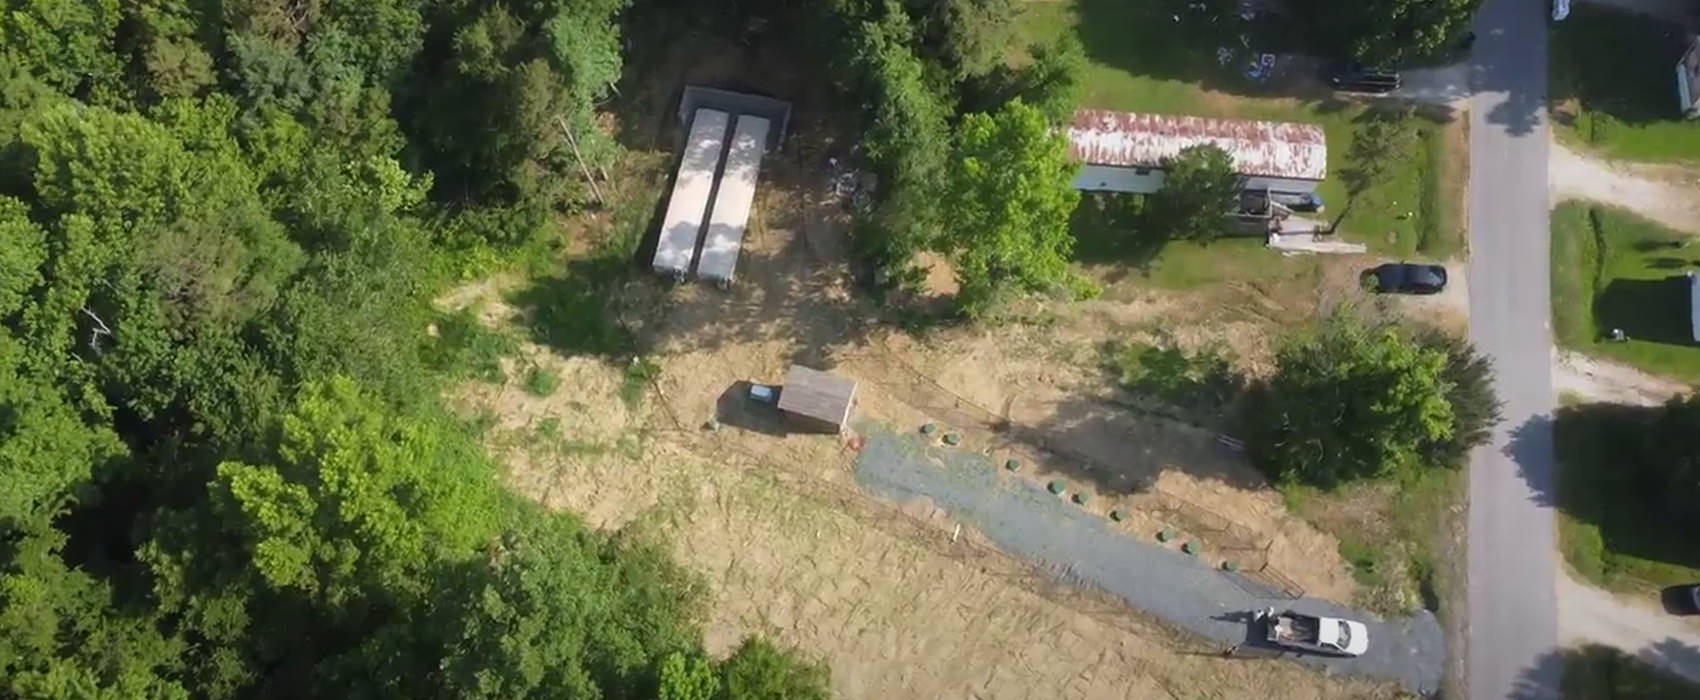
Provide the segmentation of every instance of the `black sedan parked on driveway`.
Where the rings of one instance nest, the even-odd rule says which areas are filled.
[[[1361,283],[1365,289],[1379,293],[1410,294],[1435,294],[1443,291],[1447,282],[1447,270],[1440,265],[1403,263],[1387,263],[1365,271],[1361,274]]]

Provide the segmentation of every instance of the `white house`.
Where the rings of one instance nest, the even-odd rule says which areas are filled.
[[[1694,35],[1689,38],[1688,48],[1676,66],[1677,85],[1680,109],[1686,119],[1700,118],[1700,35]]]
[[[1154,193],[1162,186],[1164,161],[1190,146],[1211,142],[1230,154],[1237,172],[1247,179],[1244,187],[1278,193],[1311,193],[1326,176],[1327,156],[1324,131],[1317,125],[1262,121],[1243,121],[1184,116],[1129,113],[1081,108],[1067,132],[1073,156],[1083,164],[1073,184],[1079,190],[1142,193]]]

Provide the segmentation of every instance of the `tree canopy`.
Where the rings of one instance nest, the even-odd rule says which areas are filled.
[[[1065,136],[1050,128],[1042,113],[1016,99],[994,114],[967,114],[959,127],[943,206],[948,222],[938,247],[947,252],[955,266],[959,289],[958,305],[973,316],[985,312],[1000,293],[1012,290],[1035,290],[1064,285],[1071,278],[1069,258],[1073,240],[1067,225],[1080,196],[1071,183],[1077,166],[1069,154]]]
[[[750,26],[783,21],[802,29],[788,36],[796,57],[820,61],[815,67],[836,78],[854,110],[861,159],[877,183],[867,210],[858,212],[855,235],[858,252],[873,266],[877,288],[913,289],[926,275],[914,258],[952,238],[947,229],[946,190],[962,120],[973,112],[994,113],[1016,98],[1025,99],[1055,125],[1073,114],[1085,52],[1076,40],[1026,47],[1034,61],[1014,69],[1007,61],[1017,9],[1009,0],[829,0],[813,3],[770,2],[736,3],[730,23]],[[722,13],[714,21],[729,22]],[[668,5],[669,14],[682,11]]]
[[[1448,341],[1446,345],[1419,342],[1391,327],[1365,323],[1349,312],[1338,312],[1314,328],[1294,335],[1277,351],[1275,371],[1249,409],[1250,448],[1258,461],[1276,477],[1326,487],[1362,478],[1384,476],[1437,465],[1451,466],[1471,447],[1481,442],[1498,416],[1498,405],[1486,380],[1486,366],[1462,341]]]
[[[1453,44],[1469,27],[1482,0],[1354,0],[1346,2],[1335,0],[1297,0],[1289,6],[1295,17],[1302,17],[1316,47],[1324,53],[1377,65],[1396,65],[1403,61],[1435,54]]]
[[[438,316],[428,303],[475,254],[524,249],[586,206],[586,184],[568,157],[570,132],[587,160],[607,162],[619,149],[594,112],[622,74],[621,0],[494,5],[453,0],[234,0],[220,4],[157,0],[17,0],[0,13],[0,619],[0,697],[58,698],[443,697],[655,697],[663,684],[720,699],[729,688],[781,688],[792,697],[825,697],[826,670],[766,641],[767,661],[710,658],[701,646],[702,584],[653,541],[586,529],[571,513],[552,513],[508,491],[475,431],[441,405],[447,385],[471,374],[479,332],[426,333]]]
[[[1213,144],[1199,144],[1182,149],[1177,155],[1165,161],[1163,183],[1159,192],[1147,200],[1144,210],[1146,225],[1156,228],[1169,237],[1206,242],[1215,239],[1229,224],[1228,215],[1237,209],[1244,182],[1234,169],[1231,156],[1223,149]]]

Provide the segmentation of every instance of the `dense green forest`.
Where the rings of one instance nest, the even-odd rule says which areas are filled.
[[[466,0],[6,0],[0,19],[0,630],[0,698],[824,698],[827,670],[793,652],[753,638],[728,659],[710,659],[701,647],[702,585],[668,559],[663,544],[590,531],[569,514],[550,513],[508,491],[475,431],[445,409],[441,390],[468,375],[466,338],[433,312],[428,299],[466,271],[466,260],[490,260],[552,238],[590,199],[571,165],[560,123],[576,131],[587,158],[617,159],[620,146],[596,124],[599,105],[622,79],[624,0],[536,0],[504,4]]]
[[[575,217],[596,205],[574,158],[617,164],[623,147],[602,118],[622,82],[645,79],[625,66],[675,31],[776,44],[821,75],[835,76],[835,126],[854,131],[882,185],[856,236],[884,284],[902,286],[915,251],[938,246],[943,201],[971,210],[999,168],[995,139],[1035,144],[1023,157],[1053,163],[1057,146],[1034,136],[1069,110],[1081,55],[1078,45],[1035,47],[1020,69],[1008,67],[1013,0],[851,0],[701,4],[662,0],[226,0],[6,0],[0,19],[0,629],[0,698],[523,697],[733,699],[826,697],[828,669],[798,653],[753,637],[724,660],[703,652],[701,584],[640,535],[598,533],[509,492],[476,431],[440,400],[449,383],[476,380],[479,333],[466,318],[440,317],[428,301],[453,282],[506,261],[548,258]],[[992,252],[957,239],[986,287],[1057,283],[1056,220],[1036,235],[1014,232]],[[950,161],[975,164],[978,180],[950,184],[939,177]],[[1000,114],[968,120],[977,138],[954,142],[963,114]]]

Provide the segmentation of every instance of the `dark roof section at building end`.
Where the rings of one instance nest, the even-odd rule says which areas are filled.
[[[735,118],[740,115],[750,114],[768,119],[774,127],[769,130],[766,150],[770,152],[779,150],[782,146],[788,128],[791,106],[789,102],[768,96],[696,85],[684,86],[679,105],[678,117],[682,124],[688,125],[696,109],[709,108],[726,112]]]

